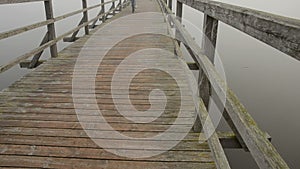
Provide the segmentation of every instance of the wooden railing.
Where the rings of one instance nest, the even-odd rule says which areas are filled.
[[[82,9],[62,15],[63,16],[54,17],[53,12],[52,0],[1,0],[0,5],[5,4],[23,3],[36,2],[40,1],[44,3],[45,10],[46,16],[46,20],[12,30],[6,32],[0,33],[0,40],[4,39],[42,27],[47,25],[47,31],[39,47],[34,49],[29,52],[22,55],[4,65],[1,65],[0,69],[0,73],[4,72],[28,58],[33,56],[32,60],[28,63],[29,64],[25,67],[32,68],[36,67],[39,63],[39,59],[46,48],[50,47],[51,57],[58,57],[57,42],[63,40],[69,42],[74,41],[79,38],[76,37],[80,29],[84,29],[87,36],[89,33],[89,29],[96,27],[96,23],[101,19],[103,23],[108,17],[108,15],[114,15],[116,10],[122,10],[123,6],[130,2],[126,0],[113,0],[106,2],[103,1],[105,0],[101,0],[101,3],[93,6],[87,7],[87,0],[82,0]],[[61,20],[65,19],[80,13],[84,14],[78,26],[67,32],[57,37],[56,36],[55,26],[54,23]],[[96,17],[90,20],[88,18],[88,11],[96,8],[100,8],[100,11]],[[105,11],[105,4],[111,4],[111,8],[107,11]],[[119,4],[115,5],[116,1]],[[66,36],[73,35],[70,37]]]
[[[227,85],[225,81],[221,77],[214,66],[214,60],[218,26],[219,21],[223,22],[273,47],[287,54],[295,59],[300,60],[300,21],[250,9],[212,1],[204,0],[176,0],[176,17],[173,13],[172,8],[172,0],[158,0],[165,15],[167,20],[176,30],[176,40],[179,41],[179,45],[184,45],[195,62],[187,65],[191,69],[199,69],[199,97],[200,101],[198,111],[198,117],[200,117],[196,122],[195,131],[199,131],[204,123],[206,118],[210,118],[207,112],[210,96],[215,102],[220,103],[220,99],[217,94],[211,95],[212,92],[226,94],[226,100],[224,108],[223,116],[233,131],[241,147],[250,152],[253,157],[260,168],[289,168],[288,166],[270,142],[268,135],[260,129],[254,120],[234,93]],[[188,32],[181,23],[183,3],[184,4],[204,13],[203,35],[202,48],[199,47]],[[221,140],[220,136],[215,131],[210,138],[207,138],[218,168],[230,168],[220,142],[217,140]],[[215,129],[210,121],[203,128],[204,134]]]

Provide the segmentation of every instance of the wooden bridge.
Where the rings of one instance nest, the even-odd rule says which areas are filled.
[[[175,16],[172,11],[172,1],[156,0],[137,0],[136,14],[131,14],[130,1],[116,0],[106,2],[102,0],[98,5],[88,6],[87,0],[82,0],[83,9],[60,16],[53,16],[52,0],[1,0],[0,4],[43,2],[47,20],[1,33],[0,40],[8,38],[47,25],[47,31],[39,47],[0,67],[0,73],[5,71],[17,64],[34,70],[0,93],[0,168],[156,168],[231,168],[222,148],[241,148],[250,153],[260,168],[289,168],[270,142],[270,138],[266,132],[261,131],[237,97],[228,87],[213,65],[218,25],[219,20],[287,54],[295,59],[300,60],[300,21],[253,10],[212,1],[200,0],[177,0]],[[196,43],[181,23],[183,4],[205,13],[203,33],[208,37],[203,39],[202,50]],[[212,93],[225,93],[225,100],[223,116],[233,131],[225,132],[217,132],[208,113],[209,100]],[[54,23],[82,12],[83,16],[77,27],[57,37]],[[189,52],[189,56],[194,59],[195,63],[185,63],[181,50],[184,46]],[[199,70],[199,97],[196,88],[197,88],[190,70]],[[45,48],[50,48],[52,58],[46,61],[39,60]],[[75,42],[61,51],[57,52],[57,42],[62,41]],[[99,15],[89,20],[88,11],[99,9]],[[80,29],[84,29],[85,36],[77,38]],[[211,98],[218,103],[222,102],[221,96]],[[167,138],[156,139],[156,135],[163,135],[167,132]],[[120,138],[113,135],[115,131],[125,136]],[[154,89],[159,89],[165,93],[152,93]],[[125,109],[126,117],[119,113]],[[133,73],[136,76],[127,81]],[[115,106],[115,100],[120,103]],[[33,56],[32,60],[25,60]],[[157,108],[151,104],[158,104]],[[141,112],[136,114],[135,109]],[[169,148],[169,144],[175,144]]]

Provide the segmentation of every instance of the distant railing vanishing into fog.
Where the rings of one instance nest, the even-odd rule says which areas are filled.
[[[88,36],[90,28],[95,28],[98,20],[105,22],[109,15],[114,15],[116,11],[121,11],[123,6],[130,2],[126,0],[114,0],[105,2],[104,0],[101,0],[101,3],[93,6],[87,7],[87,0],[82,0],[82,7],[83,9],[68,13],[58,17],[54,17],[53,13],[53,9],[52,0],[0,0],[0,5],[7,4],[23,3],[34,2],[44,2],[45,11],[46,15],[46,20],[26,26],[0,33],[0,40],[4,39],[42,27],[47,25],[47,31],[39,47],[34,49],[29,52],[22,55],[4,65],[1,65],[0,69],[0,73],[4,72],[28,58],[33,56],[32,61],[25,67],[32,68],[36,67],[39,63],[39,59],[46,48],[50,47],[51,57],[58,57],[57,42],[63,40],[66,42],[72,42],[78,39],[76,36],[79,32],[80,29],[84,28],[86,36],[87,34]],[[56,38],[56,33],[54,23],[61,20],[65,19],[80,13],[84,14],[83,15],[82,19],[77,27],[63,34]],[[88,15],[88,11],[96,8],[100,8],[100,12],[98,14],[95,18],[89,20]],[[105,5],[112,4],[109,10],[105,12]],[[66,36],[73,35],[70,37]]]

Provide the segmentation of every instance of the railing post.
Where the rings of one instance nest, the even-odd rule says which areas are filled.
[[[177,1],[176,14],[177,19],[181,22],[182,22],[182,4],[183,6],[182,2]],[[176,28],[176,31],[175,36],[178,41],[179,39],[178,43],[179,41],[179,46],[180,44],[180,39],[181,41],[180,36],[180,34]]]
[[[105,22],[106,18],[104,14],[105,13],[105,9],[104,0],[101,0],[101,5],[102,3],[101,10],[102,15],[103,13],[102,19],[102,23]]]
[[[87,23],[88,21],[88,11],[84,11],[83,14],[83,23]],[[82,8],[85,9],[87,8],[87,0],[82,0]],[[89,25],[85,26],[85,34],[88,35],[89,33]]]
[[[112,2],[113,15],[115,15],[115,1]]]
[[[218,25],[218,20],[217,20],[206,14],[204,16],[203,35],[204,33],[203,38],[202,49],[203,49],[206,56],[210,59],[212,63],[214,62],[215,50],[217,37]],[[200,86],[199,88],[201,91],[201,96],[207,107],[208,107],[209,103],[209,99],[211,94],[214,90],[211,90],[210,85],[206,76],[204,77],[201,75],[204,74],[201,69],[198,77],[202,77],[200,81],[199,82]],[[246,145],[240,135],[240,134],[230,118],[227,111],[225,109],[223,112],[223,116],[226,121],[232,130],[235,134],[238,140],[242,147],[245,151],[249,151]]]
[[[172,9],[172,0],[169,0],[168,2],[168,6],[171,11]]]
[[[211,61],[213,64],[214,60],[215,50],[217,37],[218,25],[218,20],[215,19],[206,14],[205,13],[204,18],[203,32],[205,36],[203,40],[203,46],[202,46],[206,55]]]
[[[177,1],[176,15],[179,19],[180,17],[180,21],[181,21],[182,15],[182,6],[183,6],[182,2]]]
[[[217,38],[218,24],[218,20],[215,19],[206,14],[204,16],[203,30],[203,34],[202,49],[204,50],[204,54],[209,58],[212,63],[214,63],[214,59],[216,43]],[[207,109],[208,111],[209,109],[209,103],[211,92],[211,87],[208,79],[205,75],[202,69],[200,67],[199,72],[198,80],[199,90],[199,95],[202,99]],[[200,120],[198,116],[197,117],[194,127],[194,131],[198,131],[197,132],[201,131],[200,124],[199,126]]]
[[[44,2],[46,17],[47,20],[52,19],[54,18],[53,13],[53,9],[52,0],[47,0],[49,1],[44,1]],[[56,34],[55,27],[54,23],[52,23],[47,25],[48,33],[48,41],[50,41],[56,39]],[[57,43],[53,44],[55,45],[50,46],[50,49],[51,57],[56,57],[58,56]]]

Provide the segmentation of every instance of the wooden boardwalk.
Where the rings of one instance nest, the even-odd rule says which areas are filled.
[[[53,15],[54,8],[52,0],[1,0],[0,5],[23,3],[43,3],[46,20],[38,22],[0,33],[0,41],[39,28],[48,27],[40,46],[0,66],[0,74],[18,64],[22,67],[35,69],[0,93],[0,168],[141,168],[208,168],[231,169],[223,148],[241,148],[249,152],[259,167],[265,169],[290,168],[271,143],[269,134],[262,131],[235,94],[228,86],[214,65],[214,61],[218,30],[218,23],[222,22],[300,61],[300,21],[298,20],[255,10],[214,1],[200,0],[194,1],[176,0],[176,10],[172,9],[174,0],[137,0],[138,7],[135,14],[130,13],[129,0],[102,0],[96,5],[89,6],[88,0],[81,0],[82,8],[59,16]],[[182,23],[183,13],[183,4],[204,13],[202,43],[201,48]],[[78,25],[57,37],[55,23],[79,14],[82,17]],[[227,132],[216,131],[213,123],[218,115],[210,107],[211,99],[215,102],[231,130]],[[58,53],[57,42],[62,41],[74,43]],[[49,48],[51,57],[44,63],[39,60],[44,50]],[[90,10],[98,10],[98,15],[91,19],[89,15]],[[194,63],[187,63],[182,55],[193,58]],[[197,71],[199,79],[197,83],[191,70]],[[85,36],[77,39],[77,34],[83,29]],[[25,61],[31,57],[32,61]]]
[[[127,146],[116,144],[121,140],[105,137],[92,139],[101,139],[112,144],[104,149],[95,143],[84,130],[78,119],[86,124],[91,124],[95,127],[86,130],[96,129],[110,132],[111,129],[106,128],[102,121],[97,121],[97,116],[99,116],[90,102],[89,93],[84,80],[95,79],[95,93],[97,105],[108,124],[115,130],[129,137],[142,138],[148,138],[162,133],[172,126],[178,115],[180,106],[184,115],[179,118],[184,122],[194,118],[194,106],[184,72],[178,59],[167,55],[155,55],[155,53],[137,53],[138,58],[128,59],[121,67],[124,71],[116,85],[116,93],[112,94],[111,87],[114,73],[125,58],[135,52],[143,49],[160,48],[171,53],[175,51],[174,40],[159,34],[166,34],[168,30],[162,14],[148,14],[138,15],[139,12],[161,12],[156,0],[148,1],[138,0],[137,14],[132,16],[130,7],[126,8],[102,26],[93,30],[90,34],[80,39],[59,53],[59,57],[51,59],[28,74],[0,93],[0,167],[21,168],[120,168],[154,168],[215,168],[213,157],[207,143],[199,143],[199,134],[191,132],[172,149],[156,156],[145,158],[129,158],[116,155],[106,150],[129,152],[139,150],[140,154],[149,151],[166,151],[151,144],[151,140],[147,143],[146,148],[137,146],[129,141],[125,142]],[[129,110],[130,105],[126,102],[127,96],[124,86],[126,77],[132,72],[141,69],[141,63],[145,63],[172,69],[180,80],[175,79],[165,72],[155,69],[143,70],[130,82],[129,91],[131,104],[139,111],[145,111],[150,108],[149,95],[153,89],[160,89],[165,92],[167,100],[165,111],[159,118],[150,123],[135,123],[119,114],[113,99],[121,101],[122,109]],[[189,123],[176,124],[178,130],[172,131],[176,134],[183,133],[193,125]],[[72,81],[76,77],[83,80],[74,98],[74,83],[72,91]],[[161,95],[156,95],[152,97],[154,104],[160,104],[165,99]],[[153,116],[149,113],[140,117],[145,119],[154,117],[160,109],[153,108]],[[82,111],[81,115],[76,114],[74,103],[80,104],[78,109]],[[96,72],[90,71],[89,67],[99,67]],[[116,44],[115,42],[128,35],[132,35]],[[141,31],[145,33],[141,35],[133,35]],[[78,65],[78,58],[81,58],[82,64]],[[124,19],[116,20],[123,16],[129,16]],[[103,61],[98,65],[99,58]],[[175,136],[171,141],[177,141]],[[180,103],[184,99],[184,104]]]

